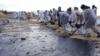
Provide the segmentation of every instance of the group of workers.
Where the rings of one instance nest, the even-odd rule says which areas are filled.
[[[17,19],[21,19],[25,20],[28,19],[32,19],[34,14],[33,12],[28,13],[21,11],[23,12],[13,12],[13,18]]]
[[[39,21],[40,22],[47,22],[51,24],[58,24],[59,27],[63,27],[67,30],[65,31],[73,31],[71,30],[76,29],[78,30],[74,33],[79,34],[84,34],[85,37],[91,37],[91,35],[89,31],[91,28],[93,31],[94,32],[97,34],[97,37],[100,37],[100,32],[98,28],[97,30],[97,19],[98,21],[97,12],[97,7],[94,5],[92,5],[92,9],[90,6],[83,4],[79,7],[82,9],[82,11],[79,10],[78,7],[74,7],[74,9],[70,8],[72,7],[67,8],[67,10],[66,11],[62,11],[61,6],[60,8],[59,6],[57,11],[54,7],[53,10],[47,11],[48,10],[44,11],[39,11],[38,9],[37,13],[38,11]]]

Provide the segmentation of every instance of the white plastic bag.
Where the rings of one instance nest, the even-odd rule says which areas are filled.
[[[100,19],[97,18],[96,25],[100,25]]]
[[[74,33],[77,34],[85,34],[85,31],[84,26],[82,26]]]
[[[65,30],[69,32],[73,31],[72,30],[72,28],[69,23],[68,23],[64,25]]]

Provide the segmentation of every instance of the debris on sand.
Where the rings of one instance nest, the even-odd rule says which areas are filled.
[[[26,40],[26,38],[21,38],[21,40]]]
[[[25,53],[28,54],[30,54],[30,52]]]

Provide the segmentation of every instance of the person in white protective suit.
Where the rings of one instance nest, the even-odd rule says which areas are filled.
[[[22,17],[24,21],[25,19],[26,21],[27,17],[25,12],[21,12],[21,17]]]
[[[97,37],[100,37],[100,33],[98,29],[96,27],[96,19],[97,19],[95,14],[93,10],[89,8],[91,7],[88,6],[83,4],[82,6],[81,4],[81,9],[83,10],[85,21],[84,28],[86,31],[86,37],[91,37],[90,33],[89,32],[90,27],[96,34],[97,32]]]
[[[74,7],[74,10],[73,11],[69,8],[71,11],[69,18],[69,22],[70,26],[68,27],[70,27],[70,31],[72,31],[72,32],[76,29],[78,29],[75,33],[76,34],[83,34],[84,33],[82,25],[84,20],[83,19],[82,13],[78,10],[78,7]],[[67,28],[67,27],[66,26],[66,28]],[[79,29],[79,28],[80,28],[81,29]]]
[[[15,20],[18,16],[18,13],[17,12],[13,12],[13,17]]]
[[[77,19],[76,12],[79,10],[73,10],[69,8],[71,11],[69,18],[69,25],[70,23],[71,27],[75,27],[75,26]]]
[[[97,16],[97,7],[94,5],[92,5],[92,8],[96,16]]]
[[[54,21],[57,21],[58,17],[57,19],[57,11],[54,7],[53,9],[53,17]]]
[[[72,28],[70,25],[68,19],[69,21],[69,17],[70,15],[66,12],[61,12],[59,13],[60,17],[60,22],[63,27],[64,27],[67,32],[71,32]]]
[[[48,22],[47,17],[47,11],[48,10],[44,11],[44,16],[45,22]]]
[[[50,22],[51,24],[55,24],[54,17],[53,19],[54,14],[53,16],[53,11],[51,9],[49,13],[51,19]]]
[[[50,22],[51,18],[50,19],[49,11],[46,10],[44,13],[44,17],[46,22]]]
[[[18,19],[21,19],[21,12],[18,12]]]
[[[45,22],[44,16],[44,12],[42,11],[38,11],[39,21],[40,22]]]
[[[71,11],[69,18],[69,20],[68,20],[71,27],[72,32],[75,28],[76,30],[76,23],[77,19],[76,12],[78,12],[78,9],[76,10],[77,9],[73,10],[70,8],[69,8]]]
[[[97,15],[97,7],[94,5],[92,5],[92,8],[95,13],[96,17]],[[100,25],[100,18],[97,17],[96,25]]]
[[[49,11],[47,11],[47,17],[46,15],[48,22],[50,22],[51,18],[49,14]]]
[[[54,10],[50,10],[50,15],[51,19],[50,23],[51,21],[51,24],[55,24],[57,20],[57,12],[55,8],[52,9]]]
[[[74,28],[77,28],[77,32],[76,30],[75,34],[85,34],[84,28],[83,24],[85,23],[84,15],[83,12],[79,11],[78,8],[79,7],[74,7],[74,10],[72,14],[74,14],[74,18],[75,16],[74,21],[75,19],[74,24]]]
[[[71,32],[72,28],[70,24],[69,18],[71,13],[71,8],[68,8],[66,12],[60,12],[59,14],[60,18],[60,22],[63,27],[64,27],[67,32]]]
[[[34,16],[33,18],[34,12],[30,12],[32,20],[34,18]]]

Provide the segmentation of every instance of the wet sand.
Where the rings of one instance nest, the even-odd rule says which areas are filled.
[[[0,35],[0,56],[93,56],[99,52],[99,51],[100,50],[95,48],[97,43],[93,41],[84,40],[69,38],[70,37],[66,37],[55,31],[46,27],[45,26],[45,25],[40,24],[36,23],[32,23],[37,20],[32,19],[31,22],[31,24],[29,20],[25,21],[21,20],[9,19],[10,21],[10,23],[4,26],[3,31]]]

